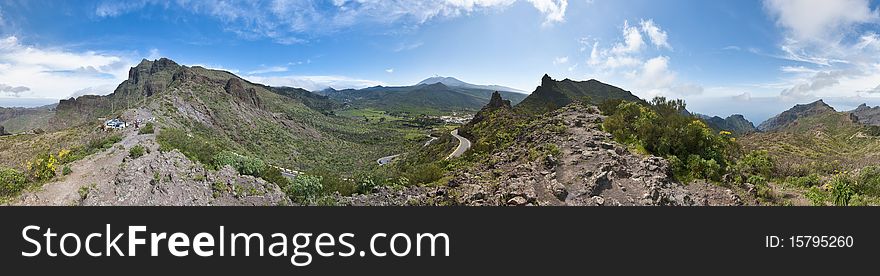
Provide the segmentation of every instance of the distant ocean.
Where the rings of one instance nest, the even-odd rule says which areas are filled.
[[[54,104],[58,103],[59,99],[37,98],[0,98],[0,107],[36,107]]]

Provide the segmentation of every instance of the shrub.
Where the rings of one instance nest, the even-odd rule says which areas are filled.
[[[880,167],[876,166],[867,166],[859,172],[857,184],[853,188],[858,194],[874,196],[880,196]]]
[[[68,175],[72,173],[72,170],[69,165],[65,165],[62,169],[62,175]]]
[[[260,173],[268,166],[260,159],[239,155],[229,151],[222,151],[213,157],[214,163],[218,168],[228,165],[236,169],[239,173],[243,175],[260,176]],[[278,173],[280,176],[280,171]]]
[[[286,187],[284,187],[284,192],[293,200],[302,204],[310,205],[314,205],[317,201],[323,188],[320,177],[306,175],[299,175]]]
[[[805,197],[809,199],[814,206],[825,206],[828,201],[828,194],[819,187],[816,186],[809,188],[805,194]]]
[[[775,166],[775,163],[773,159],[767,151],[762,150],[760,151],[753,151],[747,154],[738,160],[734,166],[734,170],[743,175],[759,175],[767,178],[771,177],[771,174]]]
[[[286,177],[282,174],[281,170],[275,167],[271,166],[266,166],[260,173],[260,177],[269,182],[277,185],[280,187],[284,187],[290,184],[290,179]]]
[[[716,133],[707,126],[700,120],[689,115],[684,115],[685,105],[682,100],[668,100],[659,96],[649,104],[622,101],[615,109],[610,106],[613,102],[607,103],[604,107],[603,113],[611,115],[603,122],[603,129],[612,134],[615,140],[651,154],[668,158],[673,165],[674,173],[677,178],[684,180],[699,178],[718,180],[732,162],[731,157],[738,149],[733,138],[726,134]]]
[[[821,184],[821,180],[818,174],[814,173],[807,176],[801,177],[788,177],[786,180],[788,183],[797,187],[807,188],[820,185]]]
[[[7,168],[0,168],[0,196],[14,196],[26,187],[27,181],[25,174],[16,170]]]
[[[768,199],[772,199],[773,195],[772,190],[769,185],[767,179],[761,176],[755,175],[751,175],[747,180],[748,183],[755,185],[756,192],[757,198]]]
[[[145,149],[142,145],[136,145],[129,149],[129,156],[132,158],[138,158],[144,155],[146,150]]]
[[[139,129],[138,133],[141,134],[153,134],[154,132],[154,127],[153,123],[146,123],[143,127]]]
[[[835,206],[848,206],[852,198],[855,194],[852,188],[852,179],[848,175],[844,174],[838,174],[832,178],[830,183],[831,189],[831,198]]]
[[[57,166],[57,160],[54,155],[48,154],[42,154],[33,160],[34,161],[27,162],[26,166],[28,175],[33,181],[38,182],[50,180],[52,178],[56,175]]]
[[[160,146],[160,151],[165,152],[176,149],[192,160],[200,162],[203,164],[213,164],[213,158],[217,153],[219,151],[217,146],[207,140],[195,137],[191,137],[181,130],[176,129],[164,128],[157,135],[157,141]]]

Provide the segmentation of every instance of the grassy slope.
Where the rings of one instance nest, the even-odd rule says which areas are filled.
[[[880,163],[880,137],[873,136],[868,128],[851,121],[848,114],[842,113],[828,113],[799,119],[797,123],[781,131],[753,134],[739,139],[747,150],[767,150],[778,159],[780,172],[784,174],[794,174],[801,175],[813,171],[832,173],[836,170],[842,170],[858,168],[868,165]]]

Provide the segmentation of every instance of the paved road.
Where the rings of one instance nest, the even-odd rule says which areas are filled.
[[[399,156],[401,154],[397,154],[395,155],[394,155],[383,157],[377,160],[377,163],[380,165],[384,165],[390,163],[395,158]]]
[[[449,155],[446,159],[450,159],[459,157],[460,156],[471,147],[471,141],[463,137],[458,135],[458,129],[456,129],[449,133],[459,140],[459,144],[455,151]]]

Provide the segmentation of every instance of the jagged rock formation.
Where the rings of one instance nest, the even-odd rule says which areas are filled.
[[[857,122],[867,125],[880,126],[880,106],[870,107],[863,103],[850,113],[856,117]]]
[[[516,109],[534,114],[538,114],[554,110],[567,105],[573,102],[582,102],[597,105],[609,100],[618,99],[635,102],[644,102],[642,100],[628,91],[600,82],[594,79],[586,81],[575,81],[567,79],[560,81],[553,80],[550,76],[545,74],[542,78],[541,84],[536,90],[520,103],[516,105]]]
[[[488,104],[482,108],[479,112],[475,114],[471,124],[475,124],[483,121],[487,115],[487,113],[495,111],[501,109],[510,110],[512,109],[511,102],[508,100],[502,99],[500,93],[496,91],[492,95]]]
[[[744,118],[744,116],[739,114],[734,114],[726,118],[722,118],[718,116],[709,117],[707,116],[700,116],[707,124],[711,128],[718,131],[728,131],[739,136],[757,132],[758,130],[753,123]]]
[[[234,77],[229,79],[224,87],[224,89],[226,92],[235,96],[242,101],[253,105],[258,108],[262,108],[262,103],[259,97],[257,97],[256,91],[253,87],[245,89],[242,85],[241,82],[237,77]]]
[[[819,100],[809,104],[799,104],[790,109],[775,116],[760,124],[758,127],[759,131],[770,132],[775,131],[797,123],[798,119],[812,116],[820,114],[835,113],[834,108],[828,105],[822,100]]]
[[[504,206],[545,205],[571,205],[606,206],[629,205],[743,205],[743,199],[734,191],[711,184],[684,185],[672,179],[668,163],[664,158],[631,154],[626,147],[612,141],[609,134],[601,130],[600,125],[603,119],[597,108],[578,105],[569,105],[537,120],[508,148],[494,152],[486,161],[457,172],[445,187],[433,188],[414,188],[402,190],[381,190],[373,194],[337,199],[342,205],[384,205],[393,204],[416,205],[481,205]],[[550,128],[546,126],[565,126]]]
[[[1,136],[9,135],[10,134],[6,132],[4,127],[1,124],[0,126],[0,136]]]

